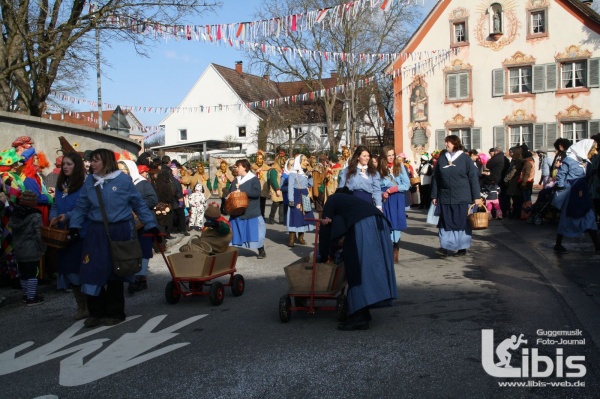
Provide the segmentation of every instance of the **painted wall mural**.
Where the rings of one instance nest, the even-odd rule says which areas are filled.
[[[477,20],[475,31],[476,31],[476,38],[479,45],[490,49],[494,51],[498,51],[514,41],[516,37],[521,24],[515,11],[518,2],[511,0],[501,2],[491,1],[483,1],[477,8],[480,16]]]
[[[418,159],[422,153],[427,151],[430,136],[431,136],[429,120],[429,115],[427,83],[422,75],[415,75],[410,86],[410,122],[408,125],[408,134],[411,141],[411,149],[414,155],[414,159]]]

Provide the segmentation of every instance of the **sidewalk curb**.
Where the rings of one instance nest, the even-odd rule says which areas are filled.
[[[530,245],[527,237],[522,236],[519,229],[512,229],[504,223],[494,226],[495,232],[503,228],[507,234],[499,234],[503,237],[514,238],[510,240],[499,239],[496,235],[485,235],[490,239],[502,244],[509,250],[524,258],[527,262],[545,278],[548,283],[560,296],[566,303],[573,312],[591,338],[596,349],[600,350],[600,320],[598,308],[599,304],[591,297],[586,295],[581,287],[564,275],[560,269],[557,257],[554,253],[550,253],[539,250],[536,246]]]

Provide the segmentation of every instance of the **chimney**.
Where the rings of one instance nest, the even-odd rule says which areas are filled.
[[[329,77],[336,79],[337,81],[338,75],[337,70],[331,70],[330,72],[331,76]]]
[[[268,74],[264,74],[266,75],[263,75],[263,79],[267,81],[271,80],[270,79],[270,76]]]
[[[240,75],[243,74],[243,62],[241,61],[236,61],[235,66],[235,68],[236,72],[240,74]]]

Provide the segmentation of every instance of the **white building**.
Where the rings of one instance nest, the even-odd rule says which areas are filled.
[[[545,146],[553,151],[553,143],[560,136],[576,141],[600,132],[600,111],[596,108],[600,102],[600,16],[586,4],[593,1],[565,0],[442,0],[437,3],[404,48],[402,52],[421,52],[450,47],[461,50],[442,65],[431,65],[430,69],[409,78],[400,76],[394,81],[395,105],[395,146],[397,151],[412,154],[415,160],[422,153],[444,148],[444,136],[451,134],[460,136],[466,148],[485,151],[494,146],[506,149],[525,142],[533,151]],[[395,70],[411,65],[411,58],[397,60],[390,68]]]
[[[276,112],[281,109],[276,104],[265,108],[261,107],[249,108],[248,103],[260,102],[305,94],[309,91],[305,82],[274,82],[266,75],[261,77],[243,72],[242,63],[238,61],[234,69],[212,64],[208,66],[177,108],[179,111],[172,113],[161,122],[165,132],[165,144],[153,149],[163,149],[168,155],[183,162],[202,153],[211,152],[238,152],[240,148],[242,153],[250,155],[257,151],[257,135],[260,122],[268,117],[268,112]],[[293,102],[290,107],[296,115],[296,121],[292,125],[292,140],[295,148],[306,147],[312,151],[328,151],[327,126],[323,112],[313,100]],[[279,147],[285,147],[289,142],[289,134],[284,131],[274,131],[268,136],[267,151],[274,151]],[[332,73],[331,77],[322,79],[321,83],[326,90],[338,84],[337,74]],[[340,101],[334,117],[334,129],[339,129],[339,121],[343,116],[343,102]],[[358,130],[358,141],[364,135],[373,133],[361,123]],[[343,134],[341,145],[346,143],[347,135]],[[298,111],[303,117],[298,123]],[[189,153],[183,154],[184,148]]]

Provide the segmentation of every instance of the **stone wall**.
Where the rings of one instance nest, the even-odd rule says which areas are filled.
[[[139,153],[141,147],[139,143],[115,132],[89,128],[53,120],[12,113],[0,112],[0,150],[7,149],[18,136],[30,136],[33,140],[36,151],[45,153],[49,161],[53,164],[54,159],[58,156],[57,152],[60,148],[59,136],[63,136],[78,152],[100,148],[106,148],[118,152],[125,150],[135,155]]]

